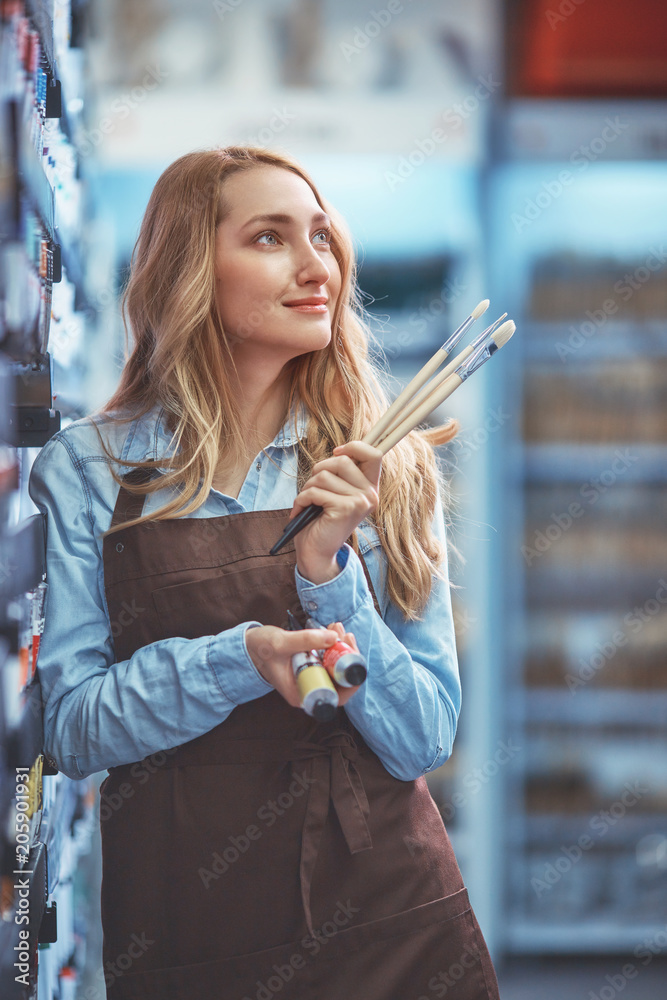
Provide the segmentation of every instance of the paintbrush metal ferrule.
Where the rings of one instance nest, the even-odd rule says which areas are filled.
[[[493,334],[500,324],[504,321],[507,316],[507,313],[504,314],[474,338],[470,346],[473,352],[477,349],[480,344]]]
[[[482,344],[466,361],[456,372],[459,376],[462,382],[473,374],[500,349],[499,345],[491,338],[488,343]]]
[[[471,344],[472,352],[454,372],[464,381],[492,356],[500,347],[494,338],[496,330],[508,314],[505,313],[479,335]]]
[[[483,343],[456,369],[455,374],[459,377],[462,382],[471,376],[486,361],[490,358],[491,354],[488,344]],[[494,342],[490,341],[493,345],[497,348]]]
[[[470,316],[459,326],[442,345],[440,349],[449,355],[456,346],[468,331],[474,322],[474,318]]]

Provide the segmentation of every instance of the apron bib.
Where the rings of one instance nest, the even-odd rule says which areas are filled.
[[[341,708],[330,723],[319,723],[272,691],[233,710],[225,721],[200,737],[129,764],[111,768],[101,787],[103,963],[109,1000],[351,1000],[426,1000],[445,995],[456,1000],[499,1000],[495,973],[447,834],[424,778],[405,782],[392,777]],[[114,638],[116,660],[128,659],[139,647],[170,637],[194,638],[217,633],[251,619],[287,629],[287,607],[306,626],[294,579],[296,555],[293,539],[275,556],[267,555],[290,515],[288,508],[146,523],[119,531],[103,540],[105,591],[111,621],[129,621]],[[145,500],[120,488],[112,525],[140,515]],[[142,483],[150,473],[138,468],[123,479]],[[362,557],[377,612],[381,611]]]

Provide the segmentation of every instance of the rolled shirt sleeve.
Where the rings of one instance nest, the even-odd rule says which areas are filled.
[[[399,609],[390,600],[382,618],[376,611],[359,556],[346,544],[346,558],[338,560],[342,571],[332,580],[315,586],[294,569],[297,589],[303,609],[323,626],[340,620],[346,630],[353,633],[360,651],[367,658],[368,678],[344,707],[347,715],[392,775],[403,780],[411,780],[441,765],[451,755],[461,704],[461,692],[447,561],[442,564],[445,580],[433,575],[432,590],[421,621],[405,621]],[[447,544],[439,490],[432,529],[441,542]],[[376,545],[376,558],[384,558],[381,549]]]
[[[46,583],[45,619],[36,668],[41,687],[44,710],[44,748],[62,772],[74,779],[117,765],[133,762],[160,750],[169,749],[211,730],[228,716],[235,706],[268,693],[272,688],[257,671],[245,644],[246,629],[261,622],[245,622],[218,634],[191,639],[169,637],[140,648],[127,660],[115,662],[111,625],[104,600],[103,565],[95,535],[86,482],[66,437],[57,434],[43,447],[33,464],[28,485],[29,496],[46,519]]]

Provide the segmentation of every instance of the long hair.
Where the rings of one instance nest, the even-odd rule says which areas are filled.
[[[180,157],[161,174],[150,196],[130,262],[130,275],[120,302],[126,338],[124,366],[115,393],[96,413],[108,420],[128,421],[141,417],[159,403],[165,408],[173,455],[135,463],[112,455],[99,435],[106,457],[122,466],[168,469],[166,473],[143,484],[123,484],[131,493],[144,494],[176,486],[178,495],[159,509],[107,530],[102,537],[129,525],[184,516],[201,507],[209,494],[216,467],[221,464],[234,468],[252,460],[229,370],[236,370],[231,351],[237,331],[224,331],[215,295],[215,261],[216,229],[226,216],[224,190],[226,177],[262,164],[293,171],[310,186],[319,205],[332,217],[332,250],[341,271],[341,290],[332,321],[332,337],[327,347],[291,359],[287,364],[290,389],[285,418],[301,402],[307,410],[306,435],[301,444],[309,467],[331,456],[335,446],[363,438],[392,402],[382,372],[368,356],[371,333],[357,284],[357,267],[351,235],[342,217],[321,197],[309,175],[289,156],[257,147],[233,146],[193,152]],[[452,498],[437,463],[434,447],[453,439],[460,426],[452,419],[445,425],[412,431],[384,456],[379,487],[379,503],[368,519],[376,527],[387,562],[387,594],[408,620],[420,620],[433,585],[433,575],[447,579],[441,567],[448,553],[431,531],[439,482],[445,515]],[[357,554],[359,546],[356,529],[348,541]],[[127,315],[135,341],[129,354]],[[113,479],[121,485],[121,477],[111,468]],[[251,314],[247,324],[262,322]]]

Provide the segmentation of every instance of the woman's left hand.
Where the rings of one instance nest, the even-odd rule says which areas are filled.
[[[303,509],[313,504],[323,507],[323,513],[294,537],[299,572],[311,579],[309,571],[325,572],[336,564],[336,554],[362,520],[377,507],[379,500],[379,485],[383,456],[380,450],[360,441],[351,441],[334,449],[334,456],[314,465],[311,476],[297,496],[289,520],[290,522]]]

